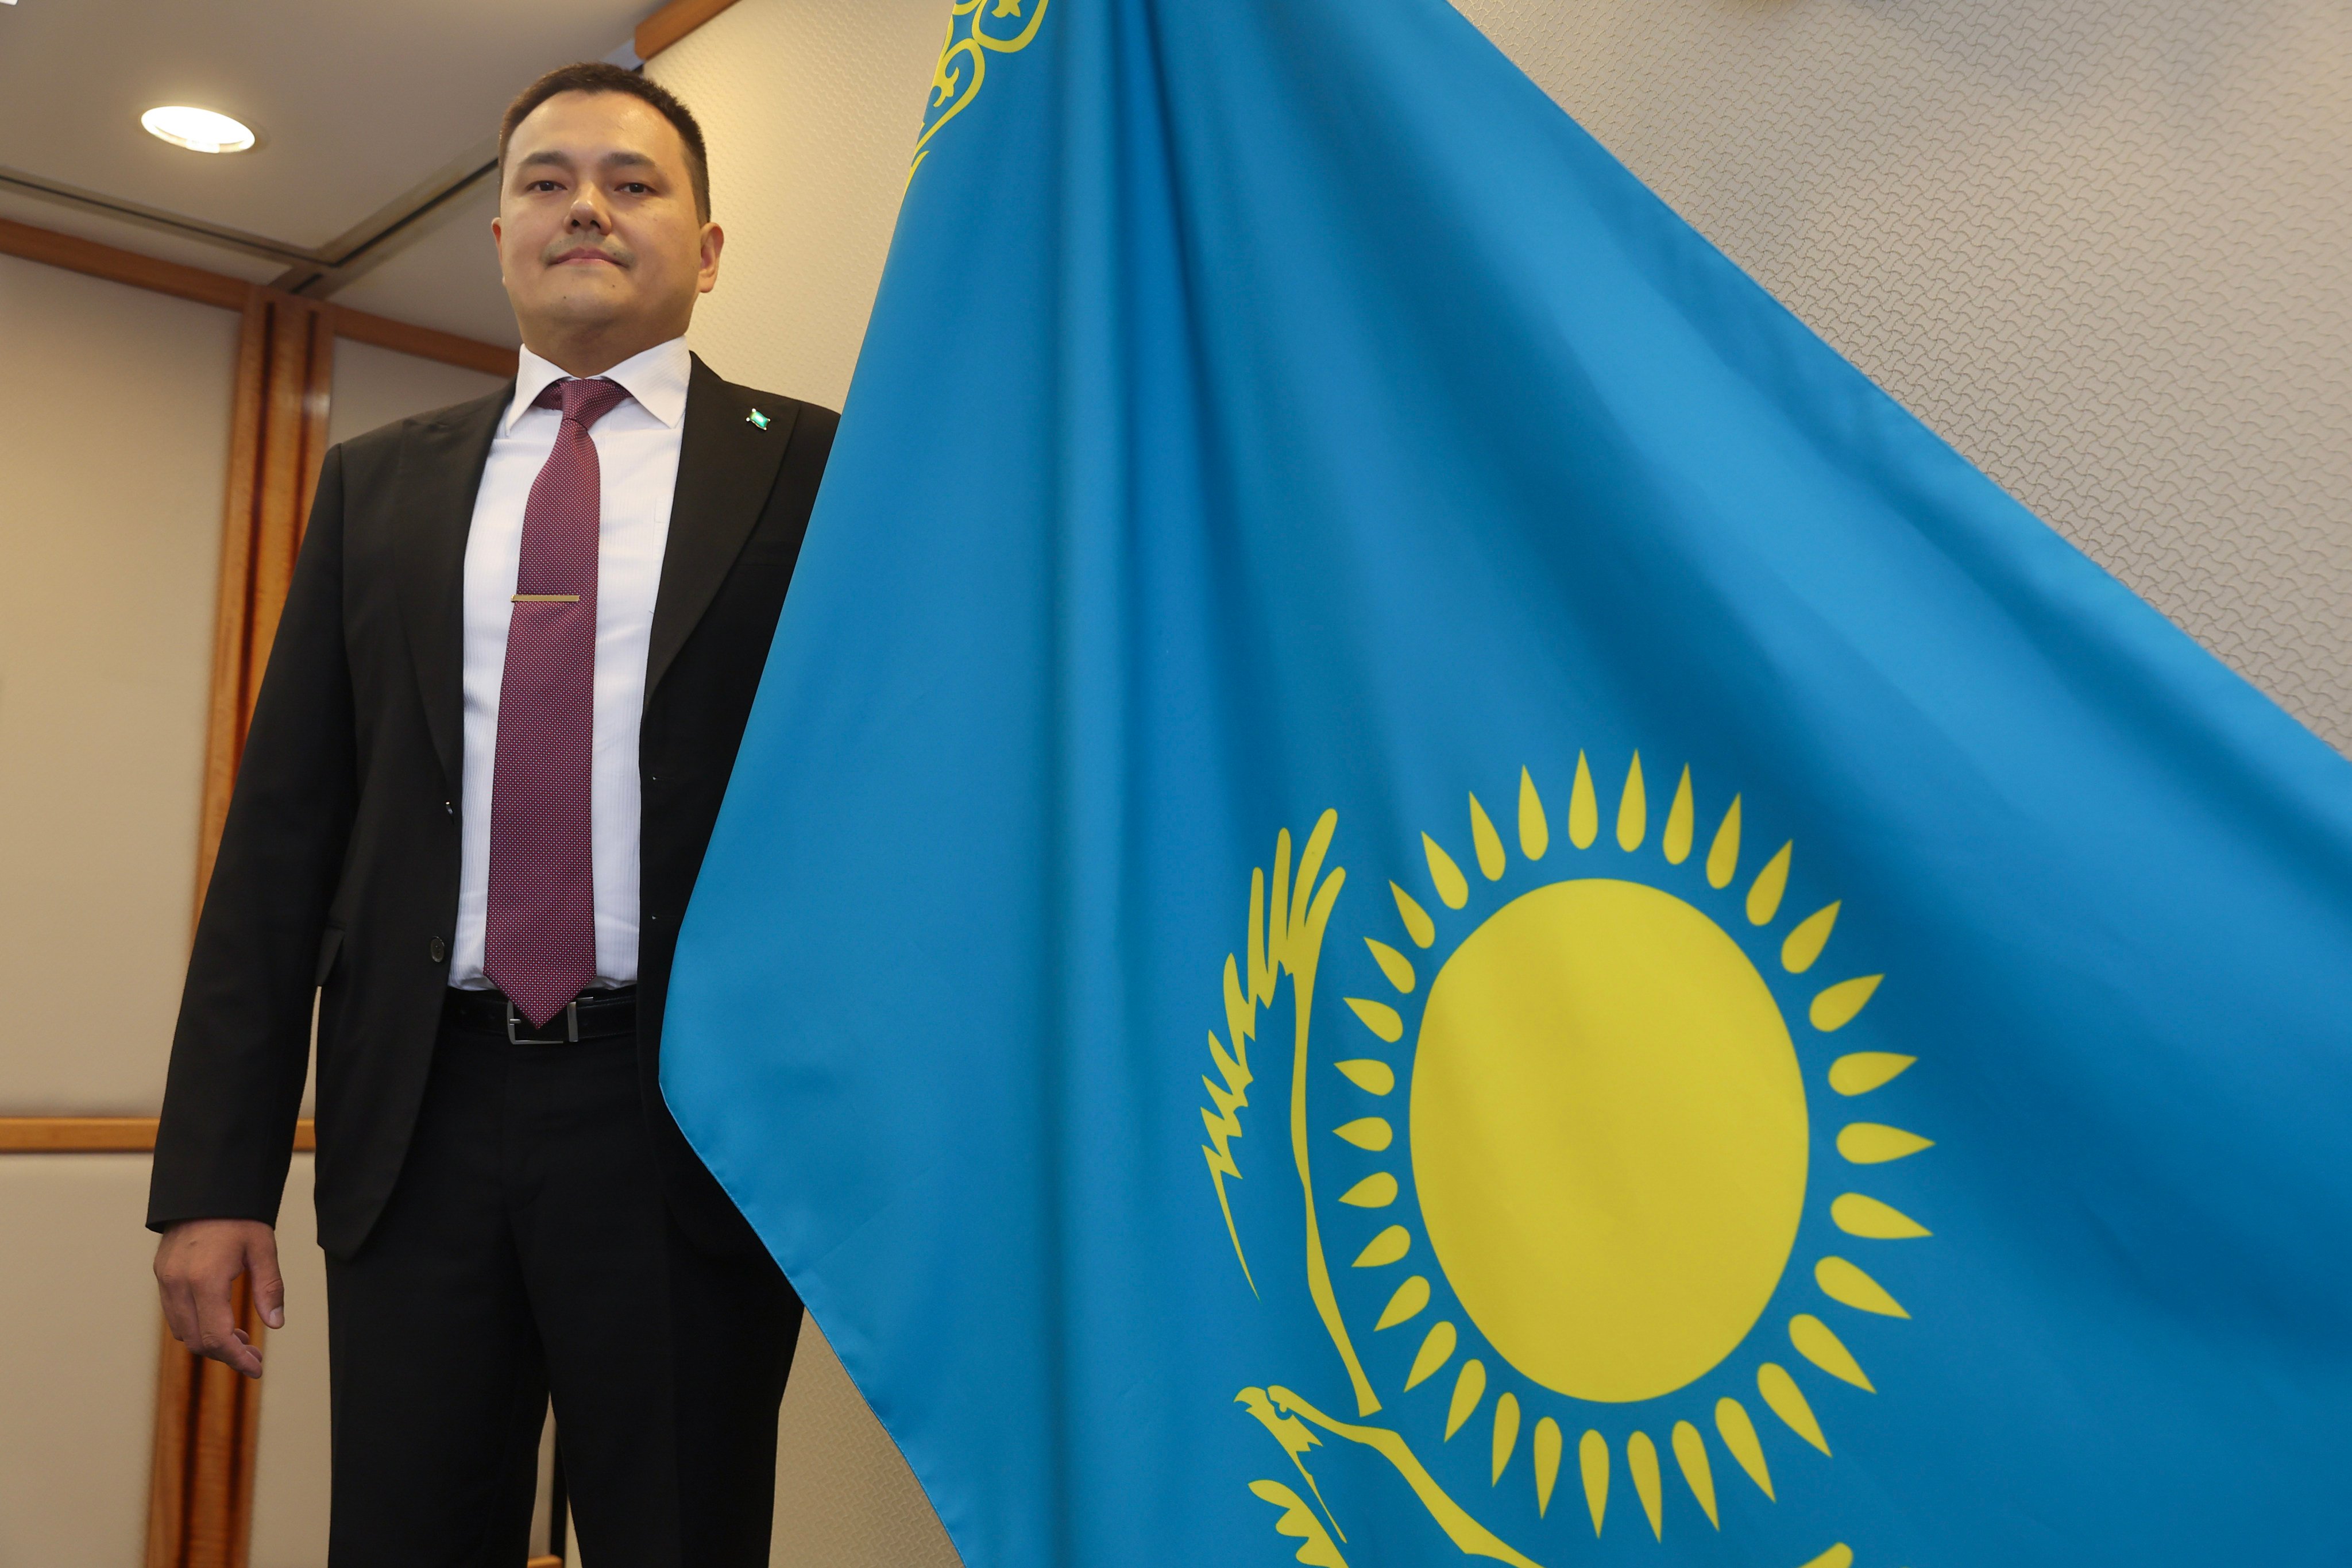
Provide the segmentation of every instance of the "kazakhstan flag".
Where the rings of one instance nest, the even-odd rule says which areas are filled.
[[[1972,469],[1675,217],[1441,0],[960,0],[847,417],[679,952],[664,1080],[681,1123],[772,1247],[927,1489],[970,1568],[1650,1563],[1887,1568],[2347,1562],[2352,1535],[2352,769]]]

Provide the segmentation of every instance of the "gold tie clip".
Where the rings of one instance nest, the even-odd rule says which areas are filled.
[[[580,603],[580,595],[550,595],[515,594],[510,600],[514,603]]]

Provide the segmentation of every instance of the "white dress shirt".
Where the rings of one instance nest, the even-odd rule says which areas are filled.
[[[630,394],[591,428],[600,472],[601,508],[593,710],[592,814],[593,903],[597,984],[618,987],[636,981],[639,942],[640,816],[639,736],[650,632],[670,521],[690,371],[689,351],[682,336],[642,353],[603,373]],[[513,397],[492,444],[473,513],[465,562],[460,886],[450,984],[464,989],[491,989],[483,971],[499,707],[527,500],[562,425],[560,410],[531,407],[539,394],[567,373],[523,348]]]

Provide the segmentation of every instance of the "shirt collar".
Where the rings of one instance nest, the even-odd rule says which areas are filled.
[[[691,357],[683,335],[640,353],[604,372],[603,376],[623,386],[648,413],[669,427],[677,427],[683,418],[690,374]],[[568,373],[525,347],[520,350],[515,392],[500,428],[507,435],[548,385],[565,378]]]

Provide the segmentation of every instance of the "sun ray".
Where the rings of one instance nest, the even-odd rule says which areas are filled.
[[[1601,1534],[1607,1504],[1610,1480],[1610,1455],[1606,1441],[1597,1430],[1588,1429],[1580,1439],[1579,1452],[1580,1479],[1596,1537]]]
[[[1686,1483],[1714,1527],[1719,1530],[1720,1526],[1710,1462],[1702,1436],[1691,1422],[1685,1420],[1676,1422],[1672,1433],[1672,1447]]]
[[[1498,1397],[1494,1420],[1492,1445],[1492,1469],[1490,1485],[1497,1484],[1514,1454],[1520,1419],[1520,1408],[1515,1394],[1507,1391]]]
[[[1906,1215],[1881,1201],[1858,1194],[1847,1193],[1834,1200],[1830,1210],[1832,1220],[1840,1229],[1856,1237],[1876,1239],[1904,1239],[1930,1237],[1933,1233]]]
[[[1392,1174],[1383,1172],[1371,1174],[1349,1188],[1339,1200],[1343,1205],[1366,1208],[1385,1207],[1395,1202],[1400,1191],[1398,1181]]]
[[[1687,764],[1683,770],[1669,812],[1661,847],[1669,864],[1680,865],[1686,859],[1692,848],[1695,814],[1690,772]]]
[[[1504,873],[1507,864],[1505,851],[1498,834],[1487,814],[1474,793],[1468,797],[1475,857],[1482,874],[1490,881],[1498,880]]]
[[[1711,844],[1706,864],[1706,879],[1711,887],[1720,889],[1728,886],[1736,873],[1740,841],[1741,797],[1735,795]]]
[[[1616,837],[1622,849],[1630,852],[1639,847],[1646,834],[1646,796],[1639,752],[1635,750],[1622,795],[1616,826]]]
[[[1769,1472],[1758,1433],[1747,1411],[1737,1400],[1727,1397],[1718,1400],[1715,1412],[1717,1430],[1727,1450],[1769,1500],[1777,1500]]]
[[[1756,877],[1746,898],[1746,913],[1750,924],[1759,927],[1769,923],[1776,916],[1785,892],[1793,845],[1786,842]]]
[[[1366,945],[1388,981],[1401,994],[1411,994],[1415,988],[1416,975],[1411,961],[1397,949],[1371,938],[1365,938]]]
[[[1464,908],[1467,900],[1467,880],[1451,857],[1425,832],[1423,837],[1425,857],[1433,886],[1442,902],[1450,909],[1458,910]]]
[[[1826,1456],[1832,1451],[1816,1416],[1792,1376],[1776,1363],[1762,1363],[1758,1371],[1758,1390],[1767,1406],[1792,1431]]]
[[[1430,1286],[1425,1277],[1411,1276],[1395,1291],[1375,1325],[1375,1332],[1411,1320],[1425,1308],[1431,1297]]]
[[[1828,1076],[1830,1086],[1842,1096],[1853,1097],[1874,1090],[1893,1080],[1916,1062],[1916,1058],[1887,1052],[1858,1052],[1841,1057],[1831,1067]]]
[[[1452,1356],[1457,1345],[1457,1331],[1450,1321],[1440,1321],[1430,1329],[1415,1356],[1404,1386],[1409,1391],[1441,1369]]]
[[[1861,1164],[1882,1163],[1902,1159],[1934,1146],[1934,1142],[1907,1131],[1881,1123],[1855,1122],[1842,1129],[1835,1142],[1840,1155],[1850,1163]]]
[[[1333,1066],[1358,1087],[1374,1095],[1384,1096],[1393,1091],[1396,1080],[1394,1071],[1386,1062],[1370,1058],[1356,1058],[1336,1062]]]
[[[1518,797],[1518,834],[1523,853],[1530,860],[1541,860],[1549,848],[1549,827],[1544,807],[1528,770],[1523,767]]]
[[[1562,1431],[1552,1417],[1545,1416],[1538,1421],[1531,1438],[1531,1458],[1538,1497],[1539,1519],[1548,1516],[1549,1503],[1554,1489],[1563,1450]]]
[[[1808,1016],[1814,1028],[1826,1033],[1840,1029],[1853,1019],[1869,1001],[1884,977],[1880,974],[1872,974],[1837,983],[1817,994],[1810,1005]]]
[[[1359,1268],[1384,1267],[1401,1260],[1410,1250],[1412,1237],[1402,1226],[1391,1225],[1381,1231],[1369,1243],[1354,1260],[1352,1266]]]
[[[1821,1320],[1810,1314],[1799,1314],[1790,1320],[1789,1329],[1790,1341],[1799,1352],[1822,1371],[1866,1392],[1876,1392],[1850,1351]]]
[[[1449,1441],[1475,1410],[1483,1397],[1486,1383],[1486,1370],[1482,1362],[1475,1358],[1465,1363],[1457,1375],[1449,1408],[1444,1439]]]
[[[1781,961],[1785,970],[1792,973],[1804,973],[1816,962],[1829,939],[1842,904],[1841,900],[1832,902],[1805,919],[1790,931],[1782,947]]]
[[[1879,1315],[1907,1319],[1911,1316],[1875,1279],[1853,1263],[1836,1256],[1825,1256],[1816,1263],[1815,1280],[1824,1293],[1843,1305]]]
[[[1350,997],[1343,999],[1367,1027],[1384,1042],[1394,1043],[1401,1039],[1403,1030],[1402,1021],[1396,1010],[1384,1004],[1372,1000]]]
[[[1663,1490],[1659,1461],[1654,1442],[1645,1433],[1636,1430],[1627,1440],[1627,1468],[1655,1539],[1663,1539]]]
[[[1333,1130],[1336,1134],[1355,1146],[1375,1152],[1385,1151],[1392,1142],[1392,1129],[1385,1118],[1370,1117],[1354,1120]]]
[[[1424,910],[1397,883],[1391,880],[1391,886],[1399,913],[1410,938],[1419,948],[1427,949],[1434,942],[1434,922]]]
[[[1833,1545],[1827,1551],[1801,1566],[1801,1568],[1850,1568],[1853,1561],[1853,1553],[1848,1546],[1842,1542]]]
[[[1598,809],[1590,770],[1585,753],[1580,751],[1572,784],[1570,812],[1570,838],[1578,849],[1589,848],[1598,837]]]

